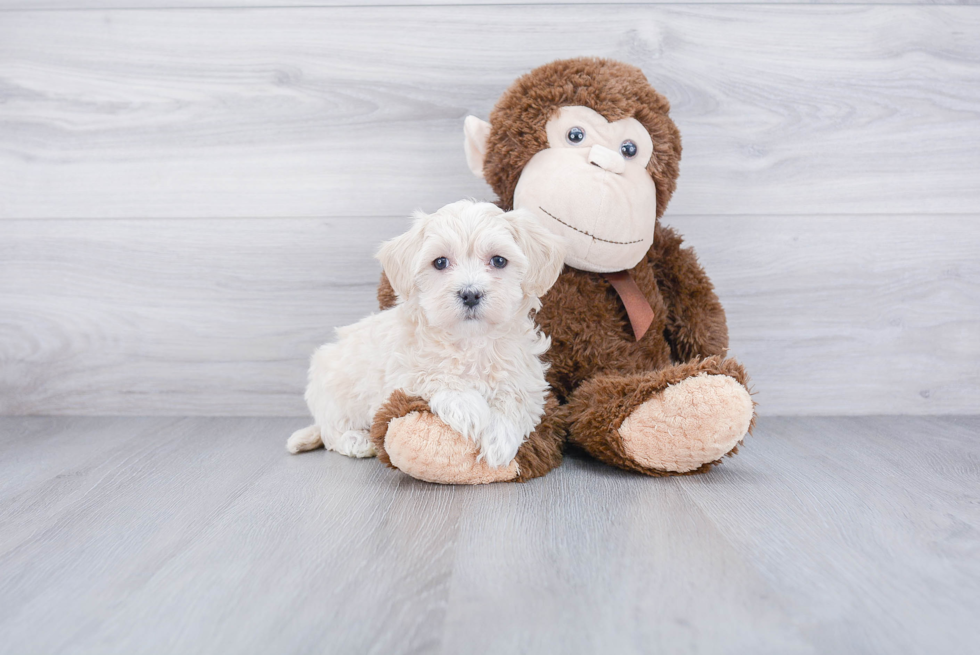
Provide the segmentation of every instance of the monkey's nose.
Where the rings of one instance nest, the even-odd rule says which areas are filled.
[[[459,292],[458,294],[462,301],[467,307],[472,308],[479,304],[483,296],[482,292],[472,287],[467,287]]]
[[[589,162],[609,172],[620,174],[625,171],[625,161],[621,155],[599,144],[596,144],[591,147],[589,154]]]

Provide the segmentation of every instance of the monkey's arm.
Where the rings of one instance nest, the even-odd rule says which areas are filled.
[[[647,255],[661,293],[667,307],[666,334],[673,360],[679,362],[725,354],[728,347],[728,333],[725,314],[711,282],[691,248],[681,248],[682,240],[671,228],[661,226],[658,221],[653,245]]]

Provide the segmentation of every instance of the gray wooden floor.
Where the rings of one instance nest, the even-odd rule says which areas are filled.
[[[652,480],[611,469],[575,455],[545,479],[522,485],[443,487],[418,482],[371,461],[355,461],[321,451],[290,457],[283,448],[284,437],[304,420],[277,418],[0,418],[0,653],[192,653],[607,652],[879,653],[974,652],[980,633],[980,417],[764,418],[742,454],[707,476]]]

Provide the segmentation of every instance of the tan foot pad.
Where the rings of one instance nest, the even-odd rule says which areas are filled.
[[[753,415],[753,405],[747,390],[732,377],[702,373],[671,386],[638,407],[622,424],[619,431],[626,453],[640,465],[654,469],[683,473],[695,470],[707,463],[715,461],[731,451],[746,434]]]
[[[518,466],[516,460],[505,467],[494,468],[477,459],[479,454],[476,444],[460,435],[446,425],[436,416],[427,412],[413,412],[389,422],[384,445],[392,464],[412,477],[430,482],[444,484],[482,484],[512,480],[518,476]]]

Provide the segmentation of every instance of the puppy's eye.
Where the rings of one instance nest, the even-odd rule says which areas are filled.
[[[635,143],[631,140],[625,140],[621,145],[620,150],[623,157],[627,159],[631,159],[635,157],[638,149]]]
[[[569,143],[573,145],[578,145],[584,140],[585,136],[585,132],[582,128],[578,127],[571,127],[566,134],[566,138]]]
[[[507,264],[508,260],[503,257],[499,256],[495,256],[491,258],[490,263],[496,268],[500,269],[504,268]]]
[[[445,257],[439,257],[433,261],[433,266],[438,270],[442,270],[448,267],[450,261]]]

